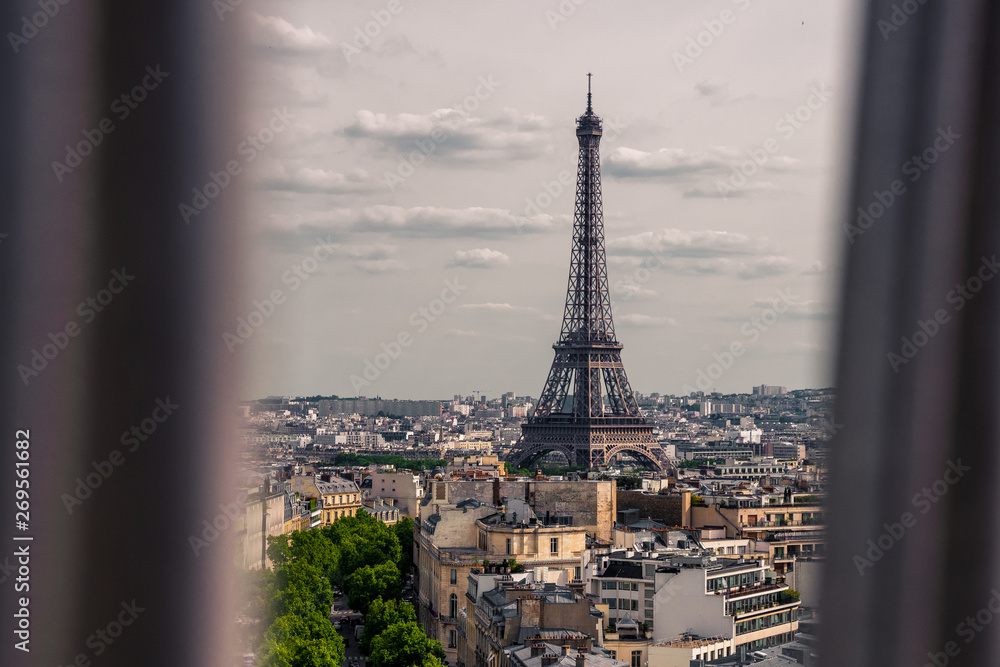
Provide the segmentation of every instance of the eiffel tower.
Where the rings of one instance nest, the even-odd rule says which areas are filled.
[[[622,347],[615,335],[608,285],[605,250],[599,150],[602,128],[601,120],[593,113],[589,74],[586,113],[577,119],[579,154],[573,244],[566,301],[560,337],[554,347],[555,357],[544,388],[533,414],[522,427],[522,434],[509,458],[515,467],[527,467],[552,450],[563,452],[570,464],[592,468],[612,461],[618,454],[626,453],[640,460],[647,467],[658,470],[665,468],[666,457],[638,408],[621,360]]]

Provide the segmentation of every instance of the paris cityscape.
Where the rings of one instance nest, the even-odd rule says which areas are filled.
[[[796,389],[761,383],[745,394],[692,389],[684,396],[635,393],[628,379],[615,327],[606,249],[600,151],[604,123],[594,110],[589,73],[586,108],[576,121],[578,152],[569,275],[561,328],[549,374],[538,397],[478,392],[445,400],[402,400],[377,397],[273,396],[242,403],[245,487],[235,514],[238,560],[251,593],[240,617],[246,664],[328,665],[502,667],[690,667],[696,665],[815,665],[823,540],[827,444],[835,430],[832,389]],[[414,341],[404,331],[349,380],[356,391],[370,385]],[[737,340],[698,375],[697,383],[713,384],[745,350]],[[462,293],[457,281],[416,317],[413,327],[425,327]],[[774,323],[782,307],[776,298],[771,317],[751,320],[752,332]],[[195,553],[209,545],[209,534],[190,540]]]

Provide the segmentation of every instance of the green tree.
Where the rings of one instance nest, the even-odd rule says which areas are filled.
[[[261,667],[340,667],[345,657],[345,647],[342,639],[335,631],[327,618],[317,613],[309,615],[287,614],[276,619],[266,631],[261,654]]]
[[[377,597],[370,605],[365,620],[364,630],[359,642],[359,647],[364,654],[370,653],[372,640],[391,626],[397,623],[416,622],[416,614],[412,605],[402,600],[385,600]]]
[[[324,618],[328,617],[332,605],[333,597],[330,581],[314,566],[307,563],[293,561],[275,569],[275,584],[277,592],[273,600],[271,618],[276,618],[291,613],[306,615],[314,613],[321,614]]]
[[[345,578],[359,568],[367,565],[372,566],[389,561],[398,563],[401,553],[400,541],[392,529],[366,512],[360,510],[355,516],[341,518],[325,529],[326,533],[339,550],[339,575]]]
[[[389,561],[373,566],[367,565],[356,570],[345,579],[349,604],[352,609],[367,615],[371,602],[379,597],[386,599],[394,599],[400,597],[400,572],[394,562]]]
[[[371,667],[438,667],[446,656],[439,641],[428,639],[420,625],[413,621],[393,624],[371,641],[371,648],[369,663]]]
[[[642,484],[642,479],[635,475],[622,475],[618,477],[616,485],[618,489],[625,490],[633,490],[641,488]]]
[[[289,534],[268,537],[267,554],[276,567],[292,561],[308,563],[316,567],[326,576],[330,576],[336,573],[339,563],[339,553],[337,547],[326,533],[320,531],[309,530],[305,531],[294,531]]]
[[[413,553],[414,529],[414,523],[412,519],[404,516],[395,524],[391,528],[392,532],[396,535],[400,545],[401,553],[398,563],[401,573],[406,574],[412,569],[413,565],[412,557]]]

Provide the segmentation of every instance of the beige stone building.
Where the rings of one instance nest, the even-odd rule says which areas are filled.
[[[415,519],[418,515],[418,507],[423,498],[424,490],[419,476],[407,471],[396,471],[392,472],[376,472],[371,475],[371,489],[370,494],[372,498],[391,499],[400,512],[400,513]]]
[[[533,571],[538,581],[564,585],[581,578],[581,556],[586,546],[587,531],[583,527],[546,523],[544,517],[537,517],[524,501],[509,501],[500,508],[474,499],[466,499],[455,504],[439,502],[423,508],[422,520],[415,523],[414,560],[418,569],[418,617],[429,637],[440,640],[451,663],[457,659],[459,614],[466,606],[467,579],[472,569],[511,560]]]
[[[330,482],[316,480],[316,485],[322,499],[322,520],[321,525],[330,525],[339,518],[347,516],[354,516],[361,507],[361,497],[359,489],[354,482],[340,478],[333,478]]]
[[[508,667],[511,663],[510,650],[525,644],[538,645],[544,642],[572,648],[574,656],[590,654],[592,648],[602,645],[604,619],[590,599],[565,587],[536,581],[533,571],[516,574],[481,573],[478,569],[469,574],[465,596],[469,604],[460,613],[458,667]]]
[[[472,497],[500,508],[508,499],[520,499],[529,505],[540,519],[546,516],[557,517],[603,540],[611,540],[617,505],[615,481],[579,480],[562,480],[493,478],[472,480],[429,480],[426,495],[421,503],[421,517],[433,514],[437,505],[459,502]]]

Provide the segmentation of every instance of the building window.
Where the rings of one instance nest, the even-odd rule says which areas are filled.
[[[638,591],[638,583],[636,582],[632,582],[631,585],[631,590],[634,591]]]
[[[574,579],[576,580],[580,580],[581,578],[581,569],[578,565],[574,570]]]
[[[512,553],[512,546],[511,539],[507,537],[506,542],[506,554],[509,555]]]
[[[555,554],[559,552],[558,543],[558,538],[554,537],[550,539],[550,553]]]
[[[638,610],[638,600],[636,599],[632,599],[631,602],[631,610],[636,611]]]
[[[455,569],[451,569],[450,574],[450,583],[453,584],[457,584],[457,570]]]
[[[641,667],[642,663],[642,651],[631,651],[631,667]]]
[[[456,593],[451,593],[449,601],[449,616],[453,617],[457,617],[458,609],[458,601]]]
[[[629,590],[630,587],[628,582],[623,581],[618,583],[618,588],[621,590]]]
[[[457,634],[455,630],[449,630],[449,648],[457,648]]]

